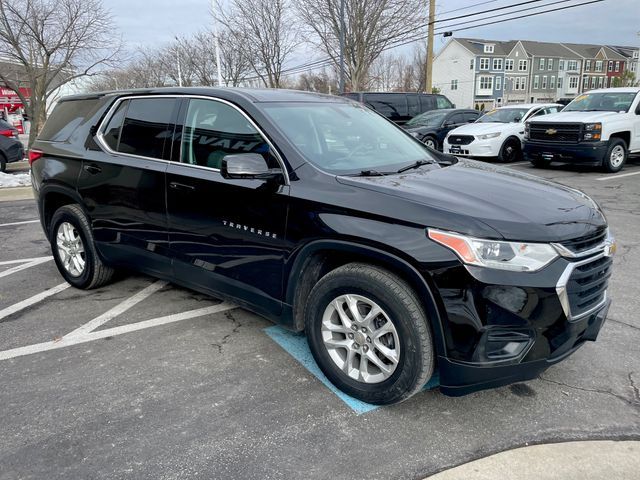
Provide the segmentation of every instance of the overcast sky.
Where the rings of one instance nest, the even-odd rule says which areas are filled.
[[[603,2],[494,25],[475,28],[455,33],[456,36],[500,40],[520,39],[578,43],[596,43],[626,45],[640,45],[640,0],[604,0]],[[106,7],[111,10],[117,25],[129,49],[134,50],[138,47],[160,46],[178,35],[194,33],[211,25],[210,0],[103,0]],[[521,2],[525,0],[439,0],[436,7],[440,18],[447,18]],[[309,55],[300,55],[298,59],[292,59],[291,66],[309,60]],[[557,8],[587,0],[571,0],[548,8]],[[436,49],[440,48],[446,41],[441,35],[436,38]],[[539,3],[543,5],[558,0],[544,0]],[[463,7],[473,7],[454,12],[446,13]],[[451,23],[462,22],[469,19],[461,19]],[[533,4],[515,8],[528,8]]]

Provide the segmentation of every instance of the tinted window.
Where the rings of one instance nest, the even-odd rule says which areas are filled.
[[[427,111],[436,109],[436,102],[434,97],[429,95],[420,95],[420,98],[422,111]]]
[[[446,98],[442,96],[437,96],[436,98],[437,108],[440,109],[453,108],[453,104]]]
[[[448,120],[451,123],[456,125],[466,123],[465,120],[464,115],[460,113],[451,116]]]
[[[118,145],[118,152],[153,158],[163,159],[165,141],[171,137],[172,130],[171,119],[175,103],[175,99],[167,98],[146,98],[130,100],[127,110]]]
[[[268,145],[262,137],[245,116],[229,105],[212,100],[190,99],[184,127],[182,145],[182,162],[190,164],[220,169],[224,157],[229,154],[250,153],[259,153],[263,155],[272,168],[277,166],[275,159],[270,158]]]
[[[479,113],[469,112],[464,114],[463,113],[466,124],[467,123],[471,122],[475,122],[478,118],[480,115]]]
[[[381,114],[393,120],[399,117],[407,116],[407,104],[406,95],[402,94],[373,94],[364,94],[364,100],[366,104]]]
[[[41,140],[56,142],[62,142],[66,141],[85,118],[95,107],[97,103],[96,99],[90,99],[88,100],[75,100],[59,102],[48,119],[38,137]]]
[[[408,112],[411,117],[412,115],[412,117],[421,113],[419,101],[419,98],[417,94],[407,94]]]
[[[129,101],[122,101],[119,105],[115,112],[104,129],[102,134],[105,142],[112,150],[117,151],[120,137],[121,129],[125,114]]]

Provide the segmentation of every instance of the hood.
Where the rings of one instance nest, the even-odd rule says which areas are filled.
[[[479,135],[496,132],[517,131],[523,128],[523,124],[517,123],[481,122],[483,123],[473,123],[461,126],[453,130],[449,133],[449,136],[456,135]]]
[[[577,111],[573,112],[569,111],[570,112],[561,112],[542,116],[531,121],[534,122],[543,122],[545,123],[549,122],[560,123],[564,122],[569,123],[590,123],[599,122],[603,120],[618,116],[623,114],[618,112],[596,111],[583,111],[581,112]]]
[[[402,174],[376,177],[337,177],[338,182],[348,185],[377,192],[382,195],[391,195],[424,207],[420,212],[421,219],[411,219],[425,225],[471,235],[478,231],[464,228],[465,223],[471,225],[481,222],[496,232],[493,237],[516,241],[547,242],[567,240],[586,235],[607,224],[596,203],[582,192],[533,176],[516,172],[510,169],[470,160],[460,159],[458,163],[448,167],[415,169]],[[406,211],[416,210],[408,207]]]

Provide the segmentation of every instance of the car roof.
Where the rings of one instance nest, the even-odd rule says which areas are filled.
[[[584,93],[587,93],[585,94],[594,93],[636,93],[640,92],[640,87],[613,87],[611,88],[607,88],[590,90]]]
[[[165,87],[161,88],[139,89],[108,91],[77,95],[67,96],[60,99],[61,102],[65,101],[98,98],[106,96],[149,95],[190,95],[209,96],[232,100],[240,99],[254,103],[269,102],[307,102],[330,103],[349,103],[353,101],[345,97],[296,90],[280,89],[262,89],[231,87]]]
[[[526,103],[522,104],[514,104],[500,107],[496,108],[499,110],[501,109],[518,108],[524,108],[529,109],[539,107],[559,106],[563,106],[563,105],[556,103]]]
[[[435,113],[447,113],[466,112],[470,112],[468,113],[474,112],[481,113],[476,110],[472,109],[471,109],[446,108],[448,109],[435,109],[426,111],[419,114],[420,115],[430,114]]]

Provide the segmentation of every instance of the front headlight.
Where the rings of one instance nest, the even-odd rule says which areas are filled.
[[[480,135],[478,135],[478,139],[483,140],[485,140],[499,137],[501,134],[501,132],[495,132],[486,134]]]
[[[482,267],[521,272],[535,272],[545,267],[559,256],[558,252],[549,244],[487,240],[479,239],[449,232],[432,229],[428,229],[428,237],[455,252],[460,259],[466,264]]]
[[[600,141],[602,137],[601,138],[602,128],[602,123],[592,123],[590,124],[585,124],[584,126],[583,141]]]

